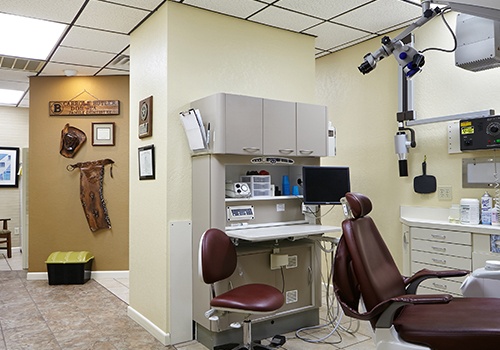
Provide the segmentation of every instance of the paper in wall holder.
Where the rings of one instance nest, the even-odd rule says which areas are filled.
[[[190,149],[194,152],[200,151],[207,150],[208,146],[207,141],[207,134],[204,127],[200,111],[197,109],[191,109],[187,111],[180,113],[180,118],[182,122],[188,141]]]

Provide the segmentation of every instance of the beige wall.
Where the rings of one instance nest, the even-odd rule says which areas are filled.
[[[29,112],[27,108],[4,107],[0,107],[0,147],[16,147],[21,149],[28,147],[28,132]],[[21,228],[20,211],[20,195],[21,183],[19,188],[0,188],[0,218],[11,218],[7,225],[12,232],[12,244],[15,248],[21,245],[20,236],[15,234],[15,228]],[[20,149],[20,159],[22,163],[22,153]],[[19,181],[23,180],[20,176]]]
[[[30,82],[29,142],[30,146],[29,206],[30,210],[29,223],[29,272],[46,272],[45,260],[52,251],[88,250],[95,255],[93,270],[128,270],[128,200],[129,158],[128,154],[129,134],[129,78],[125,76],[104,77],[31,77]],[[112,179],[109,164],[105,169],[103,192],[112,226],[109,230],[90,231],[79,199],[80,173],[78,169],[71,172],[66,171],[67,164],[110,158],[115,161]],[[49,116],[48,103],[52,101],[73,99],[85,90],[102,100],[120,100],[120,114],[116,116],[90,116],[62,117]],[[60,139],[61,131],[67,122],[87,133],[87,141],[73,158],[65,158],[59,154]],[[115,122],[115,146],[92,147],[91,130],[91,122]],[[93,96],[83,93],[76,100],[94,100]]]
[[[372,215],[398,263],[402,263],[402,238],[399,220],[399,205],[408,205],[439,207],[449,207],[464,197],[479,198],[485,191],[480,189],[463,189],[461,183],[461,158],[492,156],[494,152],[483,151],[458,154],[448,154],[447,123],[430,124],[416,127],[417,147],[409,152],[409,178],[399,178],[393,138],[397,128],[396,118],[398,90],[396,61],[391,57],[380,62],[375,70],[364,76],[358,72],[357,67],[366,53],[374,51],[380,47],[380,37],[372,40],[316,60],[317,92],[321,103],[328,104],[330,119],[337,128],[338,145],[336,158],[323,158],[323,164],[335,164],[350,165],[352,174],[352,190],[364,193],[372,199],[374,206]],[[497,96],[500,86],[500,69],[475,73],[463,70],[454,66],[454,55],[430,51],[425,53],[426,61],[423,72],[414,77],[415,91],[415,109],[419,119],[456,114],[493,108],[500,112],[500,101]],[[439,201],[436,194],[418,194],[413,191],[413,178],[421,174],[421,164],[427,154],[427,173],[436,176],[438,185],[452,186],[453,201]],[[435,20],[416,31],[416,47],[421,49],[431,46],[449,48],[453,46],[450,35],[440,20]],[[339,207],[323,219],[324,223],[337,225],[344,219]],[[453,28],[455,15],[451,13],[449,17]]]
[[[172,276],[186,265],[191,263],[191,256],[187,254],[184,261],[170,261],[171,252],[180,249],[190,249],[171,236],[169,226],[173,221],[188,220],[197,213],[191,213],[191,157],[185,135],[178,116],[179,112],[188,109],[191,101],[218,92],[228,92],[288,100],[315,102],[314,38],[291,33],[173,3],[168,2],[131,35],[131,87],[130,200],[130,306],[167,334],[167,341],[178,341],[175,309],[179,300],[172,300],[172,289],[189,288],[192,270],[188,271],[183,284],[172,285]],[[154,124],[153,137],[140,140],[137,136],[137,123],[134,117],[139,101],[152,94],[154,101]],[[156,181],[139,181],[137,177],[137,148],[154,143],[156,152]]]

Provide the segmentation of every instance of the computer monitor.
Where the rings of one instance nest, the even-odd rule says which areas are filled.
[[[340,199],[345,196],[346,193],[350,191],[350,181],[349,168],[344,166],[304,166],[302,170],[302,176],[303,198],[304,204],[325,205],[329,205],[340,204]]]

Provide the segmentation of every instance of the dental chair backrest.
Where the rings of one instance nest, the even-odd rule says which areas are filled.
[[[349,316],[361,319],[369,320],[374,328],[378,317],[366,318],[359,314],[358,307],[361,296],[368,312],[380,303],[393,297],[405,294],[405,285],[404,280],[397,267],[374,222],[368,215],[372,209],[372,204],[368,197],[358,193],[348,192],[345,197],[351,210],[352,217],[343,221],[342,226],[343,233],[336,252],[334,267],[334,285],[337,296],[345,313]]]

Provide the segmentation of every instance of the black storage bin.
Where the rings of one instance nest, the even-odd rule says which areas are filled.
[[[91,270],[94,257],[89,251],[80,251],[78,252],[70,251],[68,252],[53,252],[46,261],[48,274],[48,279],[49,285],[72,284],[85,284],[91,277]]]

